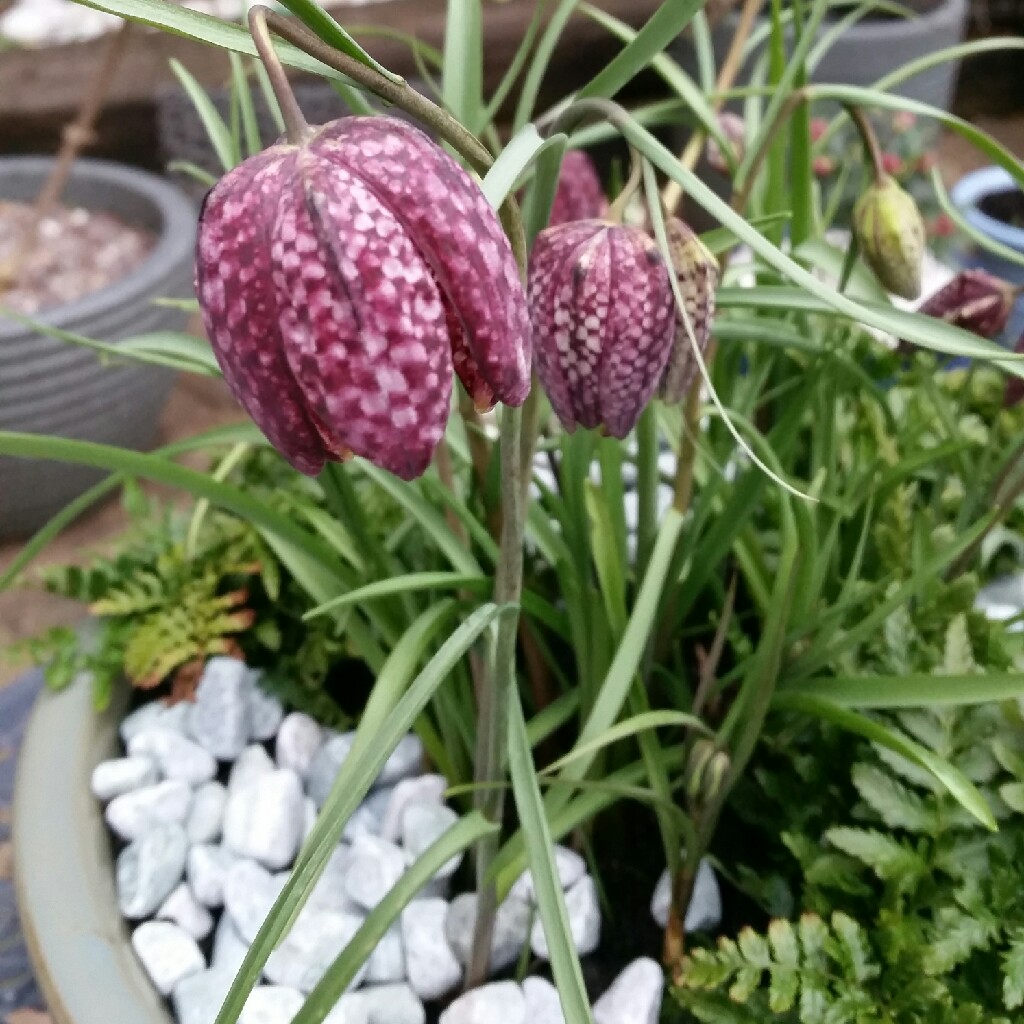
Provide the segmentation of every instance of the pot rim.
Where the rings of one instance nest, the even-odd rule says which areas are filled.
[[[1010,225],[991,216],[980,209],[978,205],[981,200],[996,192],[1019,189],[1019,186],[1006,169],[992,165],[968,173],[951,188],[949,194],[953,203],[973,226],[1000,242],[1024,254],[1024,228]]]
[[[149,201],[157,211],[161,224],[154,247],[144,260],[126,276],[73,302],[43,312],[32,318],[49,326],[61,329],[73,329],[76,323],[86,320],[110,308],[138,301],[148,294],[158,294],[163,282],[181,261],[183,252],[194,248],[197,217],[194,205],[177,186],[153,173],[111,161],[80,157],[73,166],[71,180],[101,182],[133,192]],[[0,156],[0,184],[9,173],[36,174],[42,179],[55,161],[47,156]],[[18,322],[0,320],[0,343],[38,333]]]

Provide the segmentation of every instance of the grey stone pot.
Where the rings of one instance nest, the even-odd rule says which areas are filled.
[[[0,316],[0,429],[75,438],[137,449],[149,447],[155,439],[159,415],[173,380],[173,373],[162,368],[135,364],[103,365],[94,352],[49,338]],[[107,162],[83,159],[77,162],[65,193],[67,203],[108,211],[156,233],[158,241],[146,259],[127,277],[78,301],[41,314],[38,319],[58,328],[109,342],[153,331],[184,329],[186,316],[182,311],[154,305],[154,298],[191,296],[196,217],[194,206],[174,185],[146,172]],[[85,467],[0,457],[0,540],[25,536],[103,476],[102,472]],[[0,158],[0,199],[29,200],[34,197],[53,162],[47,157]]]
[[[811,75],[813,82],[869,87],[886,74],[914,60],[961,42],[966,32],[969,10],[968,0],[939,0],[933,8],[916,17],[904,19],[863,19],[847,29],[825,54]],[[895,93],[948,110],[952,101],[960,62],[954,61],[939,65],[911,78],[893,89]],[[734,12],[724,19],[712,32],[717,61],[723,61],[739,16]],[[696,56],[691,39],[683,38],[676,43],[674,56],[692,76],[697,74]],[[749,58],[739,81],[748,82],[753,60]],[[820,32],[828,31],[828,22]]]
[[[117,909],[111,843],[99,803],[90,794],[89,781],[94,766],[117,751],[117,726],[130,693],[122,686],[110,707],[100,715],[93,710],[89,682],[81,678],[60,694],[44,691],[37,702],[23,740],[15,788],[13,822],[16,892],[23,933],[41,991],[56,1024],[174,1024],[129,944],[127,928]]]

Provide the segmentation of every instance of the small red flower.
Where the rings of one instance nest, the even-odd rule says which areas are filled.
[[[581,150],[570,150],[564,155],[553,201],[549,227],[576,221],[603,217],[607,210],[608,203],[594,163],[588,154]]]
[[[935,237],[949,237],[955,232],[956,226],[952,219],[946,213],[940,213],[933,218],[929,225],[929,233]]]
[[[273,445],[302,473],[317,474],[325,463],[357,454],[409,480],[425,471],[448,420],[453,367],[477,405],[522,404],[529,390],[531,356],[528,312],[514,257],[496,215],[471,177],[423,133],[399,119],[350,116],[322,127],[302,146],[281,143],[237,166],[211,190],[200,217],[195,284],[208,335],[229,387]]]
[[[600,427],[618,439],[627,436],[657,387],[673,344],[675,309],[668,268],[655,243],[640,230],[595,219],[550,228],[538,234],[530,260],[529,293],[535,343],[537,373],[565,430]]]
[[[832,173],[835,169],[836,165],[832,157],[821,155],[814,158],[812,165],[813,173],[819,177],[825,177]]]
[[[824,135],[828,126],[828,121],[823,118],[817,117],[810,120],[810,134],[812,142],[818,142]]]
[[[912,112],[906,111],[899,111],[893,116],[892,121],[893,128],[899,131],[903,132],[911,130],[917,123],[916,115]]]

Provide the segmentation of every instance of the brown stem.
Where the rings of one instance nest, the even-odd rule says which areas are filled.
[[[303,145],[313,133],[302,112],[272,41],[268,20],[268,10],[260,5],[250,9],[248,17],[249,31],[278,103],[285,126],[287,140],[294,145]]]
[[[742,65],[745,47],[756,20],[764,4],[764,0],[745,0],[736,29],[731,40],[730,47],[722,64],[716,82],[716,96],[712,104],[712,110],[717,114],[725,103],[724,93],[730,89]],[[705,141],[705,133],[699,129],[694,132],[680,156],[680,163],[690,171],[695,167]],[[670,180],[663,189],[662,198],[667,215],[671,216],[676,212],[683,195],[682,186],[674,180]]]
[[[875,184],[880,184],[886,175],[881,151],[877,136],[865,112],[861,107],[853,105],[846,105],[846,110],[854,122],[860,135],[866,151],[872,165]]]
[[[687,395],[674,483],[674,493],[673,506],[679,513],[686,513],[692,497],[696,450],[696,441],[699,431],[700,395],[703,378],[699,373],[691,385]],[[712,340],[709,347],[705,363],[709,370],[713,362],[718,343]]]
[[[17,280],[21,267],[31,254],[36,243],[41,222],[59,201],[69,179],[73,165],[82,150],[95,140],[95,124],[123,54],[131,28],[131,22],[123,21],[120,28],[108,38],[99,65],[75,118],[63,131],[61,145],[52,169],[35,201],[31,217],[23,235],[12,256],[0,270],[0,290]]]

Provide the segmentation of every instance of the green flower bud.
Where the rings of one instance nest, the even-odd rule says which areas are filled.
[[[705,804],[717,797],[731,766],[731,760],[727,752],[719,750],[709,761],[703,775],[701,796]]]
[[[870,186],[858,200],[853,210],[853,231],[866,261],[886,290],[906,299],[916,299],[920,294],[925,235],[925,225],[914,200],[891,176],[883,175],[880,180]]]
[[[700,739],[692,747],[688,758],[685,775],[686,779],[687,795],[692,799],[696,799],[700,794],[703,788],[703,780],[705,769],[716,753],[714,742],[706,739]]]

